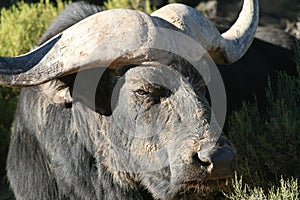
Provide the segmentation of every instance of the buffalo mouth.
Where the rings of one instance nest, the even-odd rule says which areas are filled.
[[[225,177],[227,178],[215,179],[209,179],[201,181],[189,181],[185,182],[182,184],[184,188],[187,188],[189,190],[205,189],[220,188],[227,187],[229,184],[232,178],[233,177]]]
[[[197,198],[203,199],[199,196],[212,192],[217,189],[220,190],[229,190],[230,185],[232,177],[223,177],[225,178],[213,179],[206,179],[199,181],[200,180],[195,180],[187,181],[181,184],[181,192],[179,192],[177,198],[180,199],[199,199]]]

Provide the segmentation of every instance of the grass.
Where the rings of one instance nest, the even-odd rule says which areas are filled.
[[[230,194],[225,194],[226,197],[231,200],[298,200],[300,197],[299,187],[299,183],[298,180],[293,178],[285,180],[281,178],[278,186],[272,186],[269,190],[265,190],[260,187],[251,187],[243,182],[243,178],[242,177],[238,178],[236,174],[235,178],[232,183],[232,188],[233,188]]]

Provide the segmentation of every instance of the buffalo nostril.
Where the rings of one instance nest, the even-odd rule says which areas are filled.
[[[225,177],[232,176],[235,167],[235,152],[229,147],[215,147],[215,148],[203,150],[200,151],[196,154],[193,157],[194,162],[195,162],[207,168],[207,170],[211,175],[212,178]]]
[[[229,171],[233,171],[234,166],[235,162],[235,153],[231,148],[227,147],[221,147],[223,148],[219,148],[211,154],[211,159],[214,165],[216,172],[220,172],[222,171],[224,172]]]
[[[204,167],[207,167],[211,165],[211,162],[209,160],[205,159],[200,159],[198,155],[199,154],[194,154],[192,157],[194,163],[198,165],[200,165]]]

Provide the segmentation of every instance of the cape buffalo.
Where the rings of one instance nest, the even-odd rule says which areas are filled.
[[[170,4],[149,15],[136,11],[121,9],[105,11],[89,16],[100,9],[83,3],[75,3],[69,6],[65,10],[53,23],[41,39],[39,46],[27,54],[14,58],[0,57],[0,84],[9,87],[23,87],[16,113],[7,163],[7,171],[11,187],[17,199],[171,199],[198,198],[193,192],[212,188],[226,183],[228,178],[232,176],[236,161],[234,148],[215,122],[213,113],[203,93],[207,79],[204,68],[210,71],[213,79],[217,72],[207,67],[210,63],[208,53],[217,64],[233,63],[245,54],[253,40],[258,20],[258,0],[245,0],[239,19],[227,32],[220,34],[212,22],[190,7],[179,4]],[[201,43],[201,49],[196,45]]]

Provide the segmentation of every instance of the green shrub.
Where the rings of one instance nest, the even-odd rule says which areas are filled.
[[[147,13],[152,13],[155,9],[156,8],[151,8],[150,1],[148,0],[109,0],[106,2],[104,2],[104,5],[106,9],[110,9],[123,8],[132,9],[146,12]]]
[[[1,46],[0,51],[0,56],[16,56],[28,52],[32,46],[36,44],[39,38],[51,22],[64,7],[63,3],[59,0],[57,2],[57,7],[55,7],[47,0],[46,0],[36,4],[27,4],[23,2],[20,2],[8,9],[2,9],[0,15],[0,42]],[[0,87],[0,159],[0,183],[4,173],[4,169],[7,152],[10,136],[10,129],[16,105],[18,93],[18,89],[12,89]]]
[[[50,23],[57,15],[60,10],[64,7],[60,0],[57,2],[58,7],[54,7],[53,5],[49,3],[49,0],[46,0],[36,4],[27,4],[23,2],[20,2],[8,9],[1,9],[0,34],[1,45],[0,54],[2,56],[14,56],[25,53],[29,51],[31,47],[35,45],[42,34],[46,29]]]
[[[286,179],[293,177],[300,178],[300,126],[300,77],[291,77],[281,72],[278,76],[278,83],[275,94],[271,93],[271,88],[268,89],[267,94],[268,105],[264,114],[260,113],[256,104],[244,104],[241,110],[234,113],[230,120],[230,126],[229,137],[236,147],[238,154],[238,162],[239,166],[238,173],[243,176],[244,181],[250,188],[257,187],[265,191],[273,187],[278,184],[282,177]],[[296,58],[298,65],[298,70],[300,65],[300,43],[298,43],[298,48]]]
[[[238,112],[234,113],[230,123],[230,129],[229,136],[231,140],[235,145],[238,153],[239,173],[242,174],[247,183],[253,186],[258,186],[266,188],[272,183],[278,182],[282,176],[285,178],[293,176],[300,177],[300,157],[299,153],[300,149],[300,92],[299,88],[300,84],[300,78],[292,78],[284,74],[279,74],[279,80],[277,94],[273,95],[270,91],[266,94],[269,102],[266,115],[261,115],[258,110],[256,104],[246,105]]]
[[[293,178],[285,180],[281,178],[279,186],[274,186],[266,192],[260,187],[255,187],[253,188],[243,182],[242,177],[238,179],[237,175],[236,175],[232,185],[233,185],[233,189],[230,195],[226,194],[225,195],[226,197],[231,200],[298,200],[300,197],[299,185],[298,180]]]

